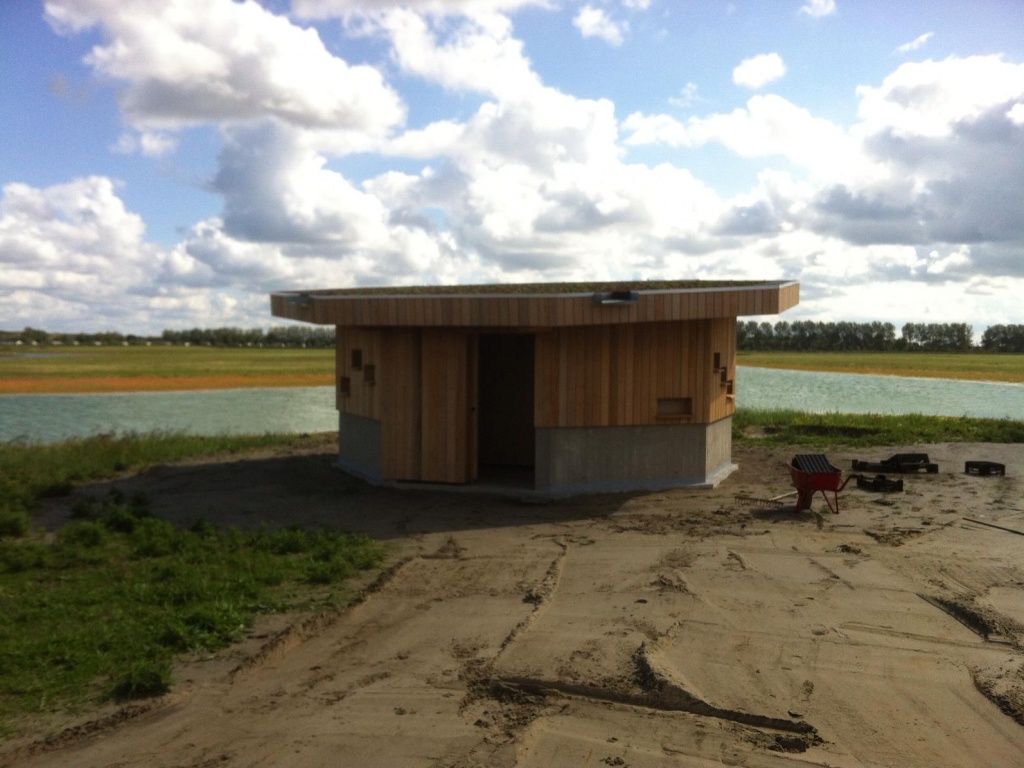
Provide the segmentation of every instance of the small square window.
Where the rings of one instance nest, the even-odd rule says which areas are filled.
[[[721,368],[721,352],[714,352],[713,359],[713,367],[716,372]]]
[[[338,389],[339,395],[346,397],[351,396],[351,382],[350,378],[346,376],[338,377]]]
[[[363,366],[364,379],[364,383],[369,384],[375,384],[375,366],[371,364]]]
[[[354,370],[362,370],[363,366],[362,353],[362,349],[353,349],[351,353],[351,368]]]

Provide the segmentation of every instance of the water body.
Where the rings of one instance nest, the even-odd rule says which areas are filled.
[[[333,431],[338,427],[332,387],[253,389],[90,395],[0,395],[0,441],[56,442],[64,439],[116,432],[181,431],[196,434],[230,434],[295,433]],[[1024,419],[1024,385],[869,375],[823,373],[740,367],[737,372],[738,402],[741,408],[793,409],[819,413],[839,412],[892,414],[913,413],[936,415]]]
[[[0,442],[19,441],[48,444],[70,438],[109,433],[169,431],[203,435],[324,432],[338,429],[333,387],[302,387],[298,388],[209,390],[200,391],[71,395],[0,395]]]
[[[1024,385],[1015,384],[944,379],[797,371],[747,367],[737,367],[737,401],[740,408],[763,409],[790,409],[818,413],[832,413],[919,414],[943,416],[1024,419]]]

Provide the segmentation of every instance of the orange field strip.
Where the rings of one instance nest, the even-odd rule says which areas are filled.
[[[76,394],[171,391],[246,388],[268,388],[310,386],[330,386],[333,382],[332,375],[304,374],[295,375],[251,376],[101,377],[0,379],[0,394]]]

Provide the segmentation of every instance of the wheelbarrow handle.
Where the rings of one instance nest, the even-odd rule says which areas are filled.
[[[856,473],[848,475],[842,483],[835,491],[842,491],[849,482],[854,479],[859,479],[864,477],[863,474]]]

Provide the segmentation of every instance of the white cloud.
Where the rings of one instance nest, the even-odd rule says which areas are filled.
[[[769,83],[777,80],[784,76],[786,69],[784,62],[778,54],[774,53],[762,54],[743,60],[733,71],[733,82],[738,85],[754,89],[762,88]]]
[[[118,308],[139,301],[132,295],[148,281],[149,270],[157,270],[162,252],[144,241],[144,225],[139,216],[126,210],[115,191],[115,183],[106,177],[88,177],[42,189],[18,183],[5,185],[0,204],[0,300],[6,307],[7,323],[18,322],[10,316],[11,307],[16,307],[23,325],[50,327],[75,319],[88,321],[88,327],[98,330],[96,313],[104,306],[115,314]]]
[[[978,118],[994,105],[1024,100],[1024,64],[1011,64],[1003,61],[1001,55],[960,58],[951,57],[944,60],[905,63],[885,78],[879,87],[861,86],[856,90],[860,100],[858,111],[865,132],[872,133],[886,132],[898,137],[947,137],[952,135],[957,124]]]
[[[852,242],[893,242],[929,244],[971,244],[975,263],[1008,274],[1019,273],[1024,266],[1007,258],[987,255],[995,245],[1024,238],[1024,223],[1018,213],[1024,209],[1024,190],[1019,183],[1024,174],[1024,129],[1013,120],[1013,108],[1007,105],[1024,102],[1024,65],[1009,64],[996,56],[903,64],[877,87],[860,87],[860,121],[850,132],[885,174],[878,178],[836,183],[820,191],[811,209],[820,218],[808,223],[821,231],[835,232]]]
[[[604,40],[615,47],[623,43],[629,25],[626,21],[617,22],[610,18],[604,10],[590,5],[585,5],[573,19],[573,24],[580,32],[583,37],[596,37]]]
[[[390,155],[420,159],[430,159],[455,153],[466,129],[464,125],[454,121],[442,120],[430,124],[421,129],[410,130],[396,137],[382,147],[382,152]]]
[[[210,186],[224,197],[224,224],[227,232],[242,239],[260,242],[318,243],[375,248],[388,239],[387,212],[379,201],[356,188],[340,174],[324,168],[327,158],[303,141],[300,132],[279,123],[268,122],[257,125],[231,128],[225,132],[219,170]]]
[[[814,18],[819,18],[836,13],[837,10],[835,0],[810,0],[800,8],[800,12],[808,15]]]
[[[689,185],[689,191],[683,198],[675,197],[675,206],[692,195],[695,200],[713,199],[686,172],[660,173],[660,196],[653,191],[654,176],[642,166],[623,166],[619,160],[613,111],[610,102],[578,100],[547,89],[528,102],[486,103],[462,129],[453,144],[446,128],[439,132],[449,155],[445,169],[399,180],[392,175],[384,179],[387,190],[376,179],[366,187],[388,198],[389,208],[419,207],[445,210],[447,223],[463,247],[477,251],[485,262],[496,260],[509,270],[552,268],[576,276],[584,269],[584,257],[593,265],[596,254],[605,253],[615,240],[614,226],[628,239],[636,238],[635,228],[648,229],[654,219],[650,205],[663,206],[669,183],[681,191]],[[677,207],[667,220],[679,225],[684,218]],[[416,134],[417,152],[424,134]],[[405,138],[401,136],[394,144],[402,147]]]
[[[609,101],[578,99],[544,86],[502,26],[482,27],[479,17],[465,21],[442,38],[421,20],[414,24],[392,15],[385,24],[397,41],[413,42],[400,57],[404,70],[424,74],[447,85],[482,90],[493,87],[496,77],[486,73],[507,71],[500,88],[462,125],[448,119],[402,134],[387,144],[386,152],[438,160],[436,165],[417,175],[385,174],[362,185],[365,191],[379,198],[397,221],[432,223],[455,241],[459,258],[508,279],[568,279],[656,271],[665,267],[667,254],[703,237],[700,222],[718,217],[721,205],[717,197],[685,170],[663,166],[654,169],[622,163],[614,106]],[[473,67],[457,66],[462,50],[473,52]]]
[[[809,304],[804,300],[796,312],[787,313],[787,319],[842,319],[854,321],[871,321],[892,322],[898,328],[905,322],[965,322],[972,325],[976,332],[988,325],[1007,322],[1007,318],[1014,318],[1018,310],[1020,290],[1024,290],[1024,279],[1002,279],[996,282],[978,276],[965,280],[925,283],[912,279],[903,279],[886,282],[869,282],[841,287],[829,286],[823,300]]]
[[[57,30],[70,34],[99,24],[107,42],[94,48],[85,60],[98,72],[125,84],[119,98],[127,120],[138,129],[169,129],[195,123],[258,119],[270,116],[301,126],[357,131],[380,136],[404,119],[404,105],[375,68],[364,65],[351,66],[327,51],[315,30],[299,28],[283,16],[277,16],[253,2],[238,3],[227,0],[170,0],[158,3],[125,3],[118,0],[51,0],[45,5],[47,18]]]
[[[58,270],[61,280],[76,280],[72,275],[97,277],[94,270],[98,268],[120,286],[131,272],[144,262],[145,256],[141,252],[144,224],[138,215],[128,212],[114,190],[114,182],[104,177],[89,177],[43,189],[17,183],[5,185],[0,210],[0,252],[5,265]]]
[[[784,267],[787,274],[805,281],[808,309],[827,288],[833,316],[860,310],[843,296],[865,296],[857,285],[901,284],[906,300],[899,305],[904,322],[915,304],[937,306],[938,285],[974,285],[972,296],[1007,295],[1007,285],[1020,283],[1024,268],[1014,247],[1024,236],[1024,225],[1018,212],[1024,209],[1024,120],[1017,120],[1024,97],[1020,65],[1005,63],[998,56],[902,65],[878,86],[860,88],[860,121],[847,131],[775,95],[754,96],[744,109],[681,121],[666,115],[632,114],[622,122],[626,145],[656,143],[689,148],[715,142],[744,157],[781,157],[806,168],[806,179],[798,182],[782,172],[763,177],[758,189],[730,200],[710,228],[714,252],[727,258],[731,239],[740,238],[743,259]],[[960,300],[958,317],[977,322],[993,313],[976,298]],[[772,257],[755,259],[752,238],[759,238]],[[708,266],[728,270],[727,263],[720,260]]]
[[[173,152],[177,147],[177,139],[165,133],[152,131],[143,131],[138,133],[128,132],[122,133],[117,142],[111,146],[111,151],[120,154],[130,154],[139,153],[148,157],[159,157]]]
[[[653,144],[663,144],[675,147],[695,145],[685,124],[673,117],[664,114],[648,115],[641,113],[633,113],[623,121],[622,126],[629,134],[625,140],[626,145],[639,146]]]
[[[529,6],[549,7],[552,0],[292,0],[292,12],[302,18],[319,19],[337,17],[347,17],[359,14],[372,15],[400,9],[405,9],[436,16],[455,15],[473,15],[481,13],[506,12]],[[644,3],[649,0],[637,0]]]
[[[506,17],[492,14],[474,17],[463,22],[443,41],[439,32],[430,27],[426,19],[410,11],[400,10],[386,14],[381,24],[392,40],[394,58],[404,72],[414,74],[453,90],[466,90],[503,95],[512,98],[536,91],[542,86],[523,52],[522,42],[512,37],[512,24]]]
[[[675,106],[683,108],[688,108],[701,100],[698,93],[699,89],[697,84],[693,82],[688,82],[681,90],[679,95],[669,99],[669,103]]]
[[[908,42],[901,45],[896,48],[896,52],[901,53],[908,53],[920,49],[933,37],[934,33],[932,32],[927,32]]]
[[[175,127],[197,120],[218,125],[223,145],[209,189],[223,197],[223,211],[193,225],[176,245],[164,249],[147,242],[141,218],[126,208],[111,180],[95,176],[44,189],[9,184],[0,203],[0,281],[4,324],[111,326],[137,331],[184,325],[270,323],[265,294],[273,289],[371,284],[707,276],[742,278],[789,277],[805,282],[803,314],[915,321],[912,306],[954,306],[959,318],[978,323],[1016,307],[1012,293],[1024,288],[1017,243],[1024,237],[1024,68],[995,56],[903,64],[880,82],[861,87],[858,123],[845,129],[776,94],[755,94],[740,108],[689,116],[631,114],[623,120],[610,100],[578,98],[545,85],[502,11],[525,4],[515,0],[295,2],[296,13],[374,16],[359,32],[390,48],[393,72],[446,88],[461,105],[458,112],[403,130],[400,100],[376,69],[348,64],[327,52],[317,35],[252,3],[120,3],[113,0],[64,0],[47,5],[52,22],[68,32],[100,24],[105,38],[88,61],[123,87],[127,129],[116,146],[122,151],[156,154],[167,151]],[[626,147],[653,143],[680,148],[719,147],[729,161],[763,159],[753,188],[726,199],[679,163],[628,163]],[[786,72],[779,54],[765,54],[736,67],[735,82],[758,89]],[[360,182],[345,174],[345,154],[362,150],[381,170]],[[693,107],[698,87],[688,83],[680,98]],[[604,7],[640,9],[647,4],[634,0]]]
[[[966,268],[970,267],[972,263],[970,247],[966,245],[961,245],[954,251],[943,256],[936,249],[930,252],[924,264],[925,271],[929,274],[936,275],[946,274],[956,271],[962,271]]]
[[[847,180],[875,172],[854,139],[838,126],[826,120],[815,117],[808,111],[775,94],[754,95],[745,106],[729,113],[690,118],[683,123],[667,115],[646,115],[635,113],[624,120],[622,126],[628,134],[624,142],[629,145],[662,144],[679,147],[694,147],[717,142],[744,158],[778,156],[804,167],[814,175],[823,179],[842,178]]]
[[[42,189],[22,184],[7,184],[0,199],[0,297],[5,327],[30,325],[55,330],[99,330],[112,328],[125,331],[158,333],[162,328],[201,325],[268,324],[266,297],[271,290],[298,285],[351,285],[362,279],[377,284],[408,280],[421,282],[434,273],[455,277],[450,263],[451,245],[445,237],[424,236],[406,227],[395,227],[373,251],[374,232],[359,232],[361,252],[347,247],[346,242],[280,243],[232,237],[217,218],[196,223],[182,242],[167,250],[146,241],[142,218],[127,210],[117,195],[114,182],[104,177],[89,177]],[[332,180],[318,179],[321,189]],[[319,213],[301,210],[300,216]]]

